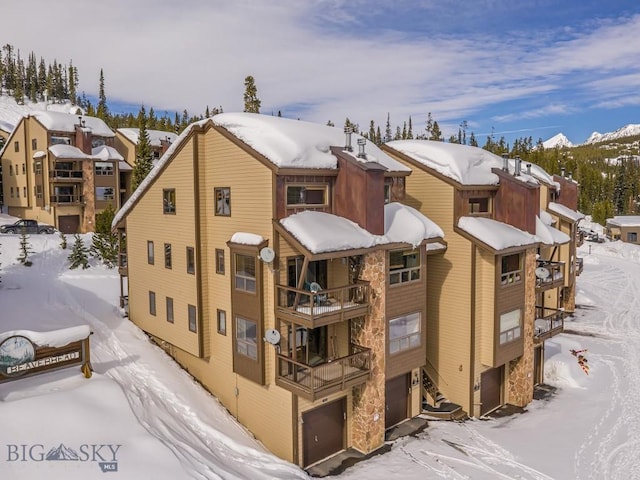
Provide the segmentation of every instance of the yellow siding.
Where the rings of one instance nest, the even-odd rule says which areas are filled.
[[[495,328],[495,280],[496,276],[495,267],[495,255],[477,248],[476,262],[476,337],[479,347],[476,352],[476,361],[486,366],[493,366]],[[478,364],[480,370],[483,368]]]

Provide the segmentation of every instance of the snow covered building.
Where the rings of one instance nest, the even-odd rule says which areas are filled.
[[[93,231],[95,224],[95,215],[111,204],[117,210],[120,206],[120,191],[132,169],[113,146],[115,135],[103,121],[97,118],[50,111],[37,111],[23,117],[12,132],[0,154],[2,166],[4,202],[10,215],[37,220],[54,226],[64,233],[76,233]]]
[[[127,237],[121,258],[122,296],[128,303],[128,316],[217,397],[236,418],[278,456],[305,467],[349,447],[367,454],[384,444],[386,429],[422,412],[422,373],[427,354],[427,256],[441,256],[446,249],[441,228],[418,211],[404,204],[405,179],[412,171],[363,138],[340,129],[277,117],[246,113],[226,113],[192,124],[175,141],[114,219],[114,227]]]
[[[640,216],[634,215],[622,215],[606,219],[605,228],[605,234],[609,240],[615,241],[620,240],[627,243],[640,244]]]
[[[414,170],[407,184],[405,202],[431,218],[443,228],[448,245],[446,254],[428,259],[427,298],[427,357],[425,375],[447,399],[461,406],[470,416],[481,416],[505,404],[525,406],[532,400],[535,385],[543,381],[544,340],[562,331],[566,304],[573,305],[565,287],[575,284],[576,211],[556,202],[561,185],[536,165],[523,165],[520,159],[501,158],[480,148],[425,140],[390,141],[382,147],[382,151]],[[569,204],[571,194],[564,194]]]

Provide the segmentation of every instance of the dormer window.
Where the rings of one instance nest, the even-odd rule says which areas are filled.
[[[286,197],[287,201],[287,206],[323,206],[328,204],[327,200],[328,196],[327,192],[328,190],[327,185],[287,185]]]

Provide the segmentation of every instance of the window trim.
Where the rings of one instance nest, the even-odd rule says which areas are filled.
[[[321,208],[329,206],[329,186],[327,183],[317,184],[293,183],[289,183],[285,185],[285,203],[287,208],[296,208],[300,207],[311,208]],[[307,202],[289,203],[289,188],[301,188],[305,190],[322,191],[323,193],[323,203],[305,203]]]
[[[226,312],[225,310],[217,309],[216,319],[217,333],[221,335],[226,336],[227,334],[226,316]]]
[[[234,347],[237,354],[245,357],[253,361],[258,361],[258,322],[239,316],[235,317],[236,322]],[[242,331],[246,334],[242,337],[240,337],[240,321],[253,324],[255,331],[255,342],[254,342],[246,336],[247,328]],[[255,350],[255,356],[251,354]],[[240,346],[246,347],[241,350]],[[245,352],[241,351],[245,349]]]
[[[188,274],[195,274],[195,248],[193,247],[187,246],[186,249],[186,270]]]
[[[410,283],[420,281],[421,277],[420,273],[422,266],[422,255],[420,249],[400,249],[398,250],[391,250],[389,253],[389,274],[388,276],[390,285],[401,285],[405,283]],[[392,254],[396,254],[400,252],[403,259],[403,264],[402,268],[395,268],[392,264]],[[416,255],[418,255],[418,266],[411,266],[407,267],[406,264],[405,257]]]
[[[147,242],[147,261],[149,265],[154,265],[155,263],[155,259],[154,242],[149,240]]]
[[[215,216],[231,217],[231,201],[230,199],[231,195],[230,190],[232,189],[229,187],[214,187],[214,212]],[[227,207],[228,212],[225,212],[224,203],[222,205],[222,209],[217,208],[221,200],[225,200],[224,194],[226,193]]]
[[[523,269],[523,256],[521,252],[512,254],[500,256],[500,282],[502,286],[506,286],[515,284],[521,282],[523,277],[522,273]],[[518,256],[518,270],[513,270],[505,271],[505,261],[508,257]]]
[[[163,214],[174,215],[176,214],[176,189],[174,188],[162,189],[162,198]]]
[[[197,333],[198,329],[198,322],[197,311],[196,306],[192,305],[193,304],[188,304],[188,327],[190,332]]]
[[[390,355],[395,355],[404,353],[422,346],[422,317],[421,312],[414,312],[399,316],[389,320],[388,325],[388,346]],[[401,320],[405,320],[405,326],[408,320],[413,320],[416,316],[418,329],[417,332],[413,332],[400,336],[392,338],[391,331],[392,333],[392,323],[397,322]],[[397,349],[393,350],[391,346],[397,343]],[[403,340],[407,342],[406,346],[402,345]],[[418,342],[419,343],[415,344],[415,339],[417,338]]]
[[[164,265],[166,269],[172,269],[172,247],[171,243],[164,243]]]
[[[149,314],[153,316],[157,316],[156,295],[154,291],[153,291],[149,291]]]
[[[518,308],[517,309],[503,313],[498,316],[498,344],[502,346],[521,339],[523,331],[522,322],[522,309]],[[514,313],[518,313],[518,325],[513,325],[513,319],[505,318],[508,315],[513,315]],[[503,321],[510,321],[512,325],[503,329]]]
[[[216,274],[219,274],[224,275],[225,273],[225,253],[223,249],[215,249],[215,270]]]
[[[240,253],[235,252],[234,270],[234,280],[233,284],[235,290],[242,291],[247,293],[256,294],[257,290],[257,272],[256,257],[248,254]],[[253,276],[247,273],[245,275],[238,272],[239,263],[238,260],[239,257],[244,257],[253,261]],[[253,282],[253,289],[246,287]],[[242,286],[243,287],[239,287],[239,279]]]
[[[166,296],[166,321],[173,324],[175,320],[174,312],[174,308],[173,299],[174,298]]]
[[[468,215],[477,215],[479,216],[491,214],[491,198],[488,196],[475,196],[468,198]],[[482,210],[483,204],[486,200],[486,210]],[[477,204],[477,210],[473,207]]]

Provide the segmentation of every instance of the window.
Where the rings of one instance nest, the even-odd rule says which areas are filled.
[[[390,272],[389,276],[390,284],[397,284],[419,280],[420,278],[420,252],[417,250],[397,250],[390,252]]]
[[[175,323],[174,322],[173,298],[169,297],[166,297],[166,318],[167,322],[171,323]]]
[[[217,313],[217,332],[222,335],[226,335],[226,312],[223,310],[219,310],[218,308]]]
[[[501,284],[504,285],[515,283],[521,280],[521,254],[513,254],[511,255],[507,255],[502,257],[501,264]]]
[[[12,187],[10,187],[10,197],[13,198],[14,198],[14,188]]]
[[[13,165],[11,164],[9,164],[9,172],[10,176],[13,176]]]
[[[500,315],[500,338],[499,342],[501,345],[520,338],[521,334],[521,327],[520,323],[521,319],[521,310],[518,309],[513,311]]]
[[[215,215],[220,216],[231,216],[230,207],[230,187],[218,187],[214,189],[215,197]]]
[[[239,354],[246,356],[254,360],[257,360],[257,323],[240,317],[236,317],[236,349]]]
[[[154,245],[153,241],[147,241],[147,246],[148,264],[154,265]]]
[[[27,188],[25,185],[23,188],[23,197],[26,198],[27,196]]]
[[[163,214],[175,214],[176,210],[176,200],[175,189],[163,189]]]
[[[43,186],[41,185],[38,185],[34,186],[34,194],[36,198],[41,199],[43,198]]]
[[[95,176],[114,176],[114,164],[110,162],[95,162]]]
[[[256,271],[255,256],[236,254],[235,271],[235,289],[242,290],[249,292],[256,292],[256,276],[255,278]]]
[[[637,232],[628,232],[627,235],[627,242],[633,243],[637,243]]]
[[[387,204],[391,203],[391,185],[389,184],[385,184],[384,187],[384,203]]]
[[[96,200],[101,201],[105,201],[114,200],[115,196],[114,189],[115,191],[114,187],[96,187]]]
[[[312,186],[306,185],[288,185],[286,194],[287,206],[317,205],[327,205],[327,185],[318,185]]]
[[[170,269],[172,268],[172,257],[171,244],[165,243],[164,246],[164,256],[165,268]]]
[[[22,174],[26,174],[26,165],[24,162],[22,165]]]
[[[194,248],[192,247],[186,247],[186,255],[187,269],[187,273],[191,274],[195,274],[195,255]]]
[[[33,165],[35,175],[41,175],[42,173],[42,162],[39,160],[38,160],[34,162],[34,167]]]
[[[484,197],[480,198],[469,198],[469,214],[474,214],[489,213],[489,197]]]
[[[93,148],[97,148],[97,147],[105,145],[105,139],[101,137],[92,137],[91,143],[92,147]]]
[[[154,316],[156,315],[156,299],[155,292],[151,291],[149,291],[149,313]]]
[[[216,265],[215,266],[217,275],[218,274],[224,274],[225,272],[225,267],[224,250],[220,249],[216,249],[215,252]]]
[[[196,307],[193,305],[188,304],[188,320],[189,330],[192,332],[197,332],[197,318]]]
[[[32,139],[32,150],[37,150],[37,139]]]
[[[396,318],[389,321],[389,353],[392,354],[419,347],[421,342],[421,320],[420,313],[413,313],[408,315]]]
[[[59,144],[66,145],[71,145],[71,139],[67,137],[52,136],[51,139],[51,145],[55,145]]]
[[[19,143],[20,142],[16,141],[14,143],[14,150],[15,152],[19,152],[20,150]]]
[[[15,165],[15,169],[16,177],[19,173],[19,167],[17,163]]]

